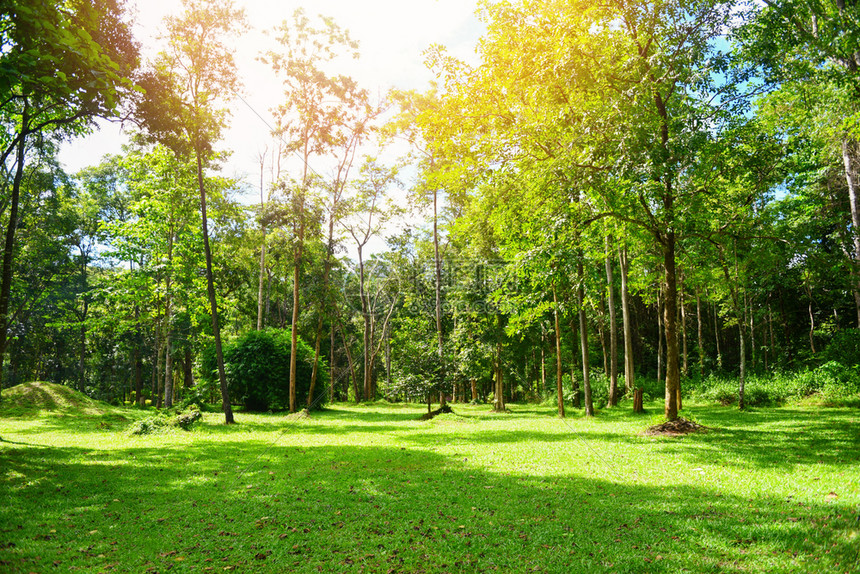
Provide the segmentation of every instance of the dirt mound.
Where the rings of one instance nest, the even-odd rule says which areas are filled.
[[[688,420],[683,418],[679,418],[673,421],[668,421],[659,425],[652,426],[645,430],[642,434],[646,436],[679,436],[699,432],[707,432],[710,428]]]
[[[446,404],[446,405],[439,408],[430,412],[426,413],[419,418],[419,420],[424,421],[430,420],[439,415],[443,413],[453,413],[451,407]]]
[[[90,415],[101,415],[110,413],[110,407],[91,399],[85,395],[69,387],[57,384],[45,382],[30,382],[20,384],[2,391],[2,406],[4,410],[10,410],[30,412],[39,411],[66,412],[72,412]]]

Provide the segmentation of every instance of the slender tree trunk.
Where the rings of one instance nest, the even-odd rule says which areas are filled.
[[[552,289],[553,295],[553,301],[554,305],[553,310],[555,336],[556,358],[556,377],[557,389],[558,415],[561,419],[565,417],[565,412],[563,394],[563,386],[562,382],[563,378],[562,371],[561,348],[561,334],[558,313],[558,301],[555,286],[554,284]],[[542,349],[542,357],[543,355],[543,347]]]
[[[262,239],[261,240],[261,250],[258,289],[258,312],[256,329],[261,331],[263,326],[264,290],[264,279],[266,271],[265,265],[266,253],[266,246],[267,242],[266,237],[265,212],[264,191],[264,161],[265,157],[262,153],[260,156],[260,198],[261,216],[260,223]]]
[[[756,347],[755,334],[754,317],[748,293],[745,289],[744,299],[745,311],[747,317],[747,321],[749,326],[750,358],[750,364],[754,373],[756,369]]]
[[[504,386],[503,379],[502,356],[502,348],[501,339],[497,343],[495,362],[495,375],[494,380],[495,384],[494,391],[494,410],[501,412],[505,411]]]
[[[334,395],[335,381],[335,337],[333,325],[329,330],[330,344],[330,351],[329,374],[330,378],[329,397],[329,402],[334,402],[335,394]]]
[[[88,302],[85,296],[83,302],[82,320],[81,325],[79,345],[80,345],[79,356],[79,389],[82,393],[85,392],[86,386],[86,319],[88,311]]]
[[[608,292],[609,320],[610,348],[610,375],[609,406],[616,406],[618,402],[618,336],[614,282],[613,271],[611,258],[610,240],[608,234],[605,238],[605,265],[607,278]]]
[[[163,350],[164,346],[163,327],[159,320],[156,331],[156,371],[153,383],[153,395],[151,403],[155,407],[160,409],[162,406],[162,396],[161,392],[163,381]]]
[[[592,391],[590,383],[590,371],[588,341],[587,324],[584,301],[584,268],[581,258],[577,265],[578,286],[577,289],[577,301],[579,309],[579,326],[582,363],[583,385],[585,409],[585,415],[588,417],[594,416],[594,412],[592,396]]]
[[[434,250],[435,272],[435,301],[436,307],[435,311],[438,346],[438,356],[440,363],[440,379],[438,383],[440,387],[440,408],[445,406],[445,397],[444,392],[441,388],[444,383],[446,374],[444,368],[443,345],[442,319],[441,298],[441,261],[439,245],[438,228],[438,190],[434,188],[433,193],[433,234]]]
[[[291,325],[291,346],[289,391],[290,413],[296,412],[297,358],[298,336],[298,327],[300,296],[300,290],[299,286],[301,273],[304,237],[305,226],[304,221],[304,190],[302,188],[297,209],[299,220],[297,242],[295,248],[293,282],[293,303]]]
[[[544,329],[542,324],[541,342],[540,355],[540,371],[541,385],[543,389],[546,389],[546,381],[545,348],[545,336]]]
[[[316,331],[314,351],[314,359],[311,378],[306,407],[309,411],[313,404],[314,396],[318,375],[318,368],[321,342],[323,318],[321,312],[320,314]]]
[[[172,222],[170,232],[168,239],[168,262],[165,280],[165,356],[164,401],[166,409],[173,407],[173,395],[174,391],[173,387],[172,354],[172,294],[171,290],[172,280],[172,266],[174,234],[173,235]]]
[[[662,290],[658,285],[657,296],[657,309],[658,329],[657,333],[658,337],[657,364],[657,379],[660,380],[663,378],[662,362],[663,358],[663,313],[664,307],[662,301]]]
[[[621,274],[621,292],[624,345],[625,388],[629,392],[635,387],[635,377],[633,355],[633,340],[631,320],[629,306],[628,276],[629,268],[629,264],[626,246],[618,250]]]
[[[699,375],[701,379],[704,375],[704,358],[703,335],[702,323],[701,300],[700,295],[697,288],[696,293],[697,329],[697,340],[698,350],[697,348],[699,363]]]
[[[776,363],[777,355],[775,342],[775,338],[773,328],[773,315],[771,307],[768,301],[768,327],[770,343],[770,354],[772,358],[773,363]]]
[[[718,369],[722,370],[722,358],[720,345],[719,326],[719,319],[716,301],[713,305],[714,309],[714,327]]]
[[[370,349],[371,343],[370,337],[372,325],[367,295],[365,292],[365,277],[362,250],[362,245],[359,244],[358,248],[359,270],[359,286],[363,323],[363,387],[364,399],[368,401],[373,400],[370,377],[371,363],[371,353]]]
[[[687,377],[689,373],[687,336],[686,311],[684,285],[684,276],[682,272],[679,296],[679,300],[681,327],[682,355],[682,373],[684,377]]]
[[[222,403],[222,407],[225,417],[225,424],[235,423],[228,390],[224,365],[223,354],[216,294],[212,269],[212,258],[209,238],[205,188],[204,184],[201,153],[199,148],[196,152],[198,188],[199,186],[205,260],[206,264],[207,292],[211,311],[213,335],[216,353],[216,359]]]
[[[194,386],[193,375],[193,366],[191,349],[186,345],[184,349],[183,372],[183,385],[184,389],[189,389]]]
[[[24,129],[19,137],[16,155],[16,167],[9,207],[9,218],[6,230],[2,266],[2,279],[0,279],[0,389],[2,389],[3,362],[5,357],[8,338],[9,320],[9,303],[11,290],[15,235],[17,229],[20,188],[23,176],[26,147],[26,127],[29,121],[28,105],[25,99],[21,120]]]
[[[852,147],[856,147],[856,142],[851,141],[845,136],[842,141],[842,155],[849,195],[849,203],[852,225],[852,240],[854,251],[852,265],[855,271],[855,278],[857,275],[857,266],[860,265],[860,205],[858,205],[858,187],[857,176],[852,164]],[[855,299],[860,298],[857,292],[860,288],[855,281]],[[858,306],[858,327],[860,327],[860,308]],[[860,306],[860,300],[856,304]]]
[[[133,351],[133,359],[134,379],[136,402],[139,407],[144,407],[144,398],[142,392],[143,383],[142,376],[142,367],[141,348],[142,344],[139,323],[135,334],[135,343]],[[139,309],[135,305],[135,315],[136,321],[139,320]]]
[[[607,377],[609,374],[609,354],[607,346],[607,324],[608,322],[605,301],[605,297],[602,292],[601,295],[598,307],[598,319],[597,324],[598,334],[601,346],[601,351],[603,366],[603,372]]]
[[[389,393],[391,389],[391,354],[390,343],[391,341],[390,326],[389,322],[384,329],[385,345],[385,356],[386,382],[386,387]]]
[[[746,354],[745,350],[746,344],[746,330],[745,325],[742,321],[739,325],[740,364],[739,391],[739,409],[745,409],[745,390],[746,368]]]

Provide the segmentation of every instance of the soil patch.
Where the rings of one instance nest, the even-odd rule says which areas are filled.
[[[425,421],[430,420],[439,415],[443,413],[453,413],[451,407],[446,404],[439,408],[430,412],[423,414],[418,420]]]
[[[679,418],[673,421],[668,421],[659,425],[652,426],[645,430],[642,434],[646,436],[680,436],[700,432],[704,433],[714,429],[709,428],[684,418]]]

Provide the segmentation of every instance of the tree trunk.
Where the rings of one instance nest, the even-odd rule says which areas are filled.
[[[554,306],[553,309],[555,336],[556,358],[556,375],[557,389],[558,415],[561,419],[565,417],[565,412],[563,396],[561,348],[561,337],[559,320],[558,315],[558,303],[556,290],[554,284],[552,289]],[[543,355],[543,347],[542,349],[542,357]]]
[[[79,354],[79,389],[81,393],[85,392],[86,386],[86,323],[85,323],[88,311],[88,302],[85,296],[83,302],[83,306],[81,327],[79,345],[80,345]]]
[[[478,397],[477,388],[476,382],[477,384],[477,382],[475,378],[470,379],[470,380],[472,399],[472,401],[477,401]]]
[[[26,147],[26,127],[29,121],[28,107],[25,99],[21,122],[23,127],[17,147],[16,158],[16,171],[14,176],[10,201],[9,216],[5,237],[2,266],[2,279],[0,279],[0,390],[2,386],[3,363],[5,356],[8,338],[9,318],[8,312],[11,290],[15,235],[18,221],[18,213],[20,193],[20,188],[23,176]]]
[[[189,389],[194,386],[193,375],[193,365],[191,349],[186,345],[184,349],[183,374],[183,389]]]
[[[852,241],[854,249],[852,267],[854,271],[852,275],[855,280],[853,286],[854,295],[857,314],[857,324],[860,329],[860,280],[860,273],[856,270],[860,264],[860,205],[858,205],[858,184],[855,171],[852,165],[852,147],[856,146],[856,142],[851,141],[845,136],[842,141],[842,155],[849,195],[849,205],[852,223],[851,229]]]
[[[745,390],[746,368],[746,325],[745,308],[743,313],[739,318],[739,341],[740,363],[740,370],[738,394],[739,401],[738,405],[741,410],[745,408]]]
[[[683,357],[682,370],[683,376],[687,377],[689,373],[687,336],[686,319],[685,297],[684,288],[684,276],[682,272],[679,296],[679,301],[681,325],[682,357]]]
[[[618,402],[618,335],[613,271],[611,259],[610,240],[608,234],[605,238],[605,262],[608,290],[609,322],[610,346],[610,373],[609,406],[616,406]]]
[[[294,257],[293,290],[293,303],[291,325],[291,346],[289,392],[289,409],[291,413],[296,412],[297,358],[298,336],[298,327],[300,296],[300,291],[299,287],[301,272],[304,236],[304,189],[302,189],[298,201],[297,211],[299,218],[298,233]]]
[[[372,400],[372,396],[370,372],[371,353],[370,349],[371,345],[370,336],[372,326],[368,300],[365,290],[365,276],[362,249],[362,245],[358,244],[358,249],[359,273],[359,286],[363,325],[363,387],[364,399],[368,401]]]
[[[260,154],[260,196],[261,216],[260,223],[262,236],[258,288],[258,311],[256,329],[262,331],[263,321],[264,297],[264,278],[266,271],[265,267],[266,251],[266,235],[265,214],[264,191],[264,155]]]
[[[502,412],[505,410],[504,389],[502,368],[501,341],[497,341],[496,358],[494,362],[494,383],[494,410],[498,412]]]
[[[441,305],[441,262],[439,246],[438,227],[438,190],[434,188],[433,193],[433,231],[435,274],[435,302],[436,306],[435,310],[438,347],[438,356],[440,364],[439,375],[440,379],[438,383],[440,387],[440,408],[445,406],[445,397],[441,387],[444,384],[445,376],[443,349],[442,316]]]
[[[546,389],[546,379],[545,356],[545,336],[543,332],[543,323],[542,326],[541,342],[540,355],[540,362],[541,360],[540,369],[540,373],[541,383],[542,389]]]
[[[702,379],[704,375],[704,358],[703,335],[702,323],[701,300],[700,295],[697,288],[696,293],[697,330],[697,340],[698,350],[697,348],[699,363],[699,375]]]
[[[669,230],[664,239],[664,260],[665,276],[664,319],[667,354],[666,369],[666,395],[665,416],[668,421],[676,420],[678,416],[680,389],[679,354],[676,322],[677,306],[677,290],[675,260],[675,233]]]
[[[657,294],[657,309],[658,329],[657,333],[658,339],[657,362],[657,379],[661,381],[663,372],[662,368],[663,350],[663,315],[664,307],[662,303],[662,291],[660,287],[658,287]]]
[[[142,395],[142,388],[143,384],[142,375],[142,362],[140,348],[139,344],[135,344],[133,351],[133,368],[135,392],[136,402],[139,407],[144,407],[144,399]]]
[[[161,392],[163,381],[163,355],[164,339],[162,335],[163,328],[160,320],[156,329],[156,362],[155,377],[153,383],[153,393],[151,401],[152,406],[158,408],[162,408],[162,396]]]
[[[625,387],[629,392],[634,388],[635,382],[635,378],[633,356],[633,340],[631,320],[629,308],[628,276],[629,264],[626,246],[618,250],[621,274],[621,290],[624,350]]]
[[[609,354],[607,346],[607,314],[605,300],[605,294],[601,293],[599,304],[597,308],[598,317],[599,321],[596,321],[601,348],[601,353],[603,365],[603,372],[607,377],[609,374]]]
[[[330,341],[330,361],[329,365],[330,381],[329,398],[330,402],[334,402],[335,373],[335,337],[333,324],[329,331]]]
[[[720,345],[719,326],[719,319],[718,315],[717,306],[714,302],[714,325],[715,339],[717,358],[717,365],[718,369],[722,370],[722,358]]]
[[[577,289],[577,301],[579,309],[579,324],[582,364],[585,415],[588,417],[594,416],[594,411],[592,397],[592,391],[590,383],[590,372],[588,340],[586,315],[584,305],[584,268],[581,258],[577,265],[578,286]]]
[[[168,239],[168,263],[166,272],[165,283],[165,364],[164,395],[165,407],[170,409],[173,405],[173,397],[172,344],[172,295],[171,291],[172,277],[173,244],[174,240],[172,226],[171,222],[171,228]]]
[[[207,292],[209,301],[212,320],[213,337],[215,342],[216,358],[222,402],[222,407],[225,417],[225,424],[235,423],[228,390],[224,365],[223,354],[216,294],[212,269],[212,257],[209,239],[205,189],[204,184],[201,153],[199,148],[196,152],[198,188],[199,186],[205,260],[206,264]]]

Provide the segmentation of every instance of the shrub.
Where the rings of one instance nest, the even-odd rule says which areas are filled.
[[[225,368],[231,400],[245,405],[246,409],[254,411],[283,410],[289,406],[289,379],[291,348],[291,334],[288,330],[267,329],[262,331],[252,331],[225,346],[224,355]],[[312,373],[314,354],[313,349],[302,340],[298,340],[296,394],[298,407],[306,405]],[[210,349],[202,355],[200,376],[211,383],[217,380],[216,363],[214,349]],[[317,409],[322,402],[327,384],[327,367],[324,360],[320,357],[314,401]]]
[[[162,432],[170,426],[170,420],[164,415],[158,414],[137,421],[130,426],[129,433],[135,435],[146,435],[153,434],[157,432]]]
[[[147,435],[165,431],[171,428],[177,427],[187,431],[191,429],[192,425],[197,421],[202,419],[202,414],[197,408],[195,404],[186,411],[177,413],[174,417],[170,417],[165,413],[159,413],[149,417],[137,421],[129,427],[129,433],[135,435]]]
[[[822,354],[825,361],[838,363],[844,366],[849,367],[860,365],[860,329],[844,329],[838,331],[834,334]]]
[[[190,430],[193,424],[194,423],[202,418],[202,413],[194,407],[187,412],[181,413],[175,418],[175,425],[184,430]]]

